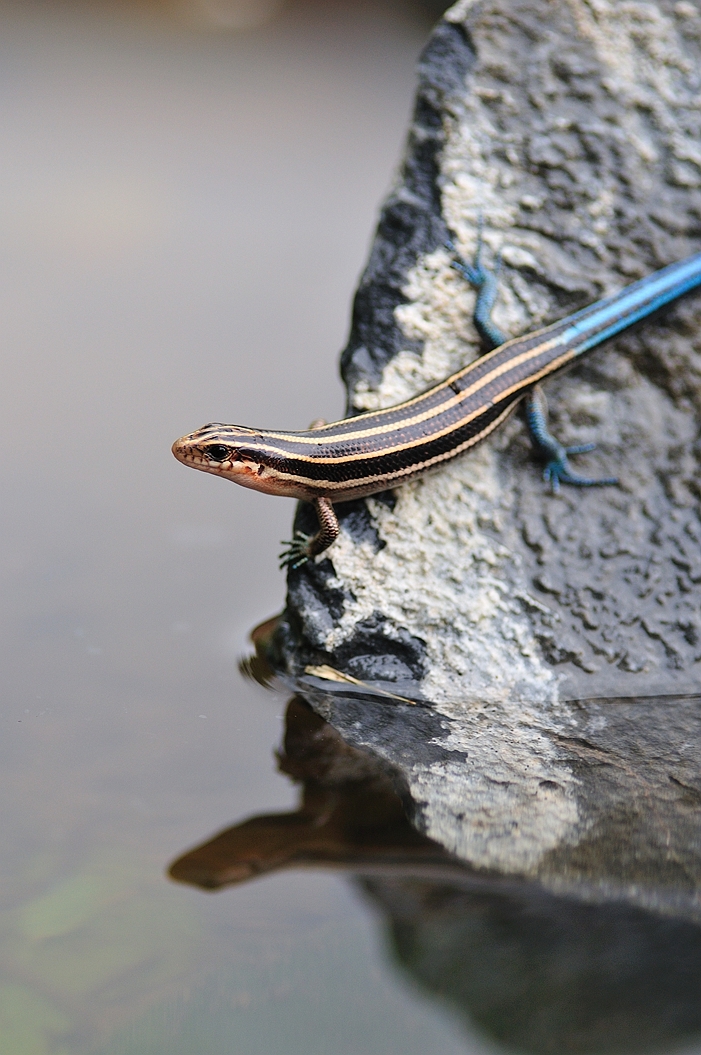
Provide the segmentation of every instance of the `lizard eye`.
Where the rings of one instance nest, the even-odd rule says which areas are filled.
[[[229,448],[222,444],[214,444],[206,447],[205,450],[207,457],[216,462],[224,462],[229,456]]]

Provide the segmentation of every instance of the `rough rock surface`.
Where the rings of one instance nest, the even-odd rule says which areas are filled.
[[[641,902],[670,904],[678,880],[692,899],[699,879],[699,700],[679,697],[701,687],[700,528],[701,295],[697,293],[605,347],[547,387],[555,433],[568,444],[598,440],[599,448],[576,463],[589,476],[619,475],[621,487],[546,493],[517,415],[489,442],[435,474],[390,493],[339,508],[342,535],[322,559],[289,575],[287,608],[274,644],[275,662],[294,679],[308,667],[329,666],[433,706],[316,704],[353,742],[371,748],[403,775],[421,829],[478,867],[543,878],[550,886],[638,889]],[[701,225],[701,9],[689,2],[597,0],[461,0],[443,16],[421,58],[416,106],[404,164],[382,213],[368,266],[356,296],[351,337],[341,359],[351,412],[394,404],[443,377],[479,352],[470,314],[475,297],[449,265],[448,230],[468,258],[474,251],[478,218],[483,218],[487,257],[503,257],[496,322],[513,336],[554,320],[700,247]],[[310,508],[300,507],[297,527],[314,527]]]

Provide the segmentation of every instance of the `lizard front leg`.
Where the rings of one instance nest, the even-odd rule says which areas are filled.
[[[562,483],[583,487],[617,485],[619,480],[615,476],[595,479],[582,476],[573,471],[568,460],[569,456],[589,452],[597,446],[592,443],[566,447],[557,440],[549,430],[546,399],[540,385],[535,385],[524,398],[525,420],[532,446],[537,455],[545,464],[543,476],[553,492],[557,494]],[[460,256],[452,242],[447,242],[446,247],[455,257],[450,265],[478,292],[473,317],[475,326],[482,340],[484,351],[491,351],[507,341],[507,337],[491,319],[491,313],[496,299],[501,259],[498,255],[494,271],[489,271],[482,263],[483,238],[482,233],[483,224],[480,218],[478,229],[477,246],[474,261],[470,263]]]
[[[340,530],[337,516],[330,500],[323,497],[313,499],[312,503],[316,511],[319,523],[319,530],[315,535],[311,536],[298,531],[289,542],[284,543],[285,547],[279,556],[281,568],[288,567],[294,569],[301,567],[310,559],[326,550],[337,538]]]

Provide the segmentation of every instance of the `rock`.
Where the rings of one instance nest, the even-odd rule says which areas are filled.
[[[701,685],[699,414],[701,407],[701,295],[692,295],[610,344],[547,387],[555,432],[565,443],[600,442],[577,466],[591,476],[620,476],[621,487],[547,493],[517,415],[490,441],[437,473],[387,494],[339,507],[342,533],[326,555],[289,575],[287,608],[268,651],[275,664],[352,743],[374,751],[405,789],[419,829],[477,868],[535,879],[553,889],[634,897],[636,903],[673,910],[677,899],[695,905],[699,874],[699,689]],[[382,212],[370,260],[356,296],[350,340],[341,358],[350,412],[388,406],[427,387],[479,353],[471,315],[474,295],[452,268],[445,244],[449,231],[469,258],[481,217],[487,256],[503,258],[495,321],[512,336],[540,327],[698,249],[701,220],[701,14],[695,4],[517,0],[462,0],[443,16],[421,57],[416,105],[403,168]],[[406,703],[327,681],[329,669],[414,701]],[[295,526],[308,531],[314,515],[302,505]]]
[[[599,450],[588,457],[587,472],[621,476],[621,487],[547,494],[516,418],[489,443],[430,477],[383,496],[340,507],[343,532],[324,560],[290,575],[288,613],[299,645],[332,658],[354,651],[354,639],[372,625],[379,655],[398,630],[413,639],[410,665],[432,699],[524,695],[534,700],[696,688],[701,667],[701,620],[696,595],[701,576],[698,417],[701,401],[701,296],[688,298],[609,346],[548,387],[555,427],[568,443],[599,438]],[[430,385],[477,354],[471,292],[452,268],[444,243],[450,228],[468,257],[474,249],[477,218],[483,217],[488,252],[504,256],[496,321],[512,335],[546,324],[697,248],[701,211],[700,103],[701,15],[692,4],[550,4],[543,0],[456,4],[439,23],[419,62],[419,89],[404,167],[383,209],[371,257],[356,297],[351,337],[341,359],[351,412],[392,404]],[[302,509],[298,524],[308,526],[312,510]]]

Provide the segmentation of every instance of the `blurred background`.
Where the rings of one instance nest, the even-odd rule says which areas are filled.
[[[490,1043],[398,970],[385,935],[385,925],[354,884],[329,872],[279,872],[245,886],[210,895],[167,878],[169,863],[218,831],[256,814],[294,809],[298,792],[275,765],[285,701],[244,679],[237,669],[249,629],[284,604],[284,576],[276,569],[279,540],[289,536],[293,506],[183,469],[169,454],[174,438],[212,419],[294,429],[344,410],[336,359],[346,337],[352,293],[370,244],[378,208],[399,160],[412,102],[415,62],[442,5],[425,2],[303,2],[275,0],[160,0],[116,3],[0,2],[0,432],[0,572],[2,585],[0,791],[0,1055],[190,1055],[437,1053],[490,1050]]]
[[[428,20],[429,28],[449,5],[441,0],[350,0],[346,3],[324,3],[319,0],[150,0],[133,0],[132,6],[136,5],[143,10],[150,8],[160,16],[165,16],[183,23],[203,29],[226,31],[238,31],[258,28],[277,20],[284,14],[291,18],[299,17],[302,12],[324,11],[332,20],[342,11],[354,10],[358,13],[380,12],[402,19]]]

